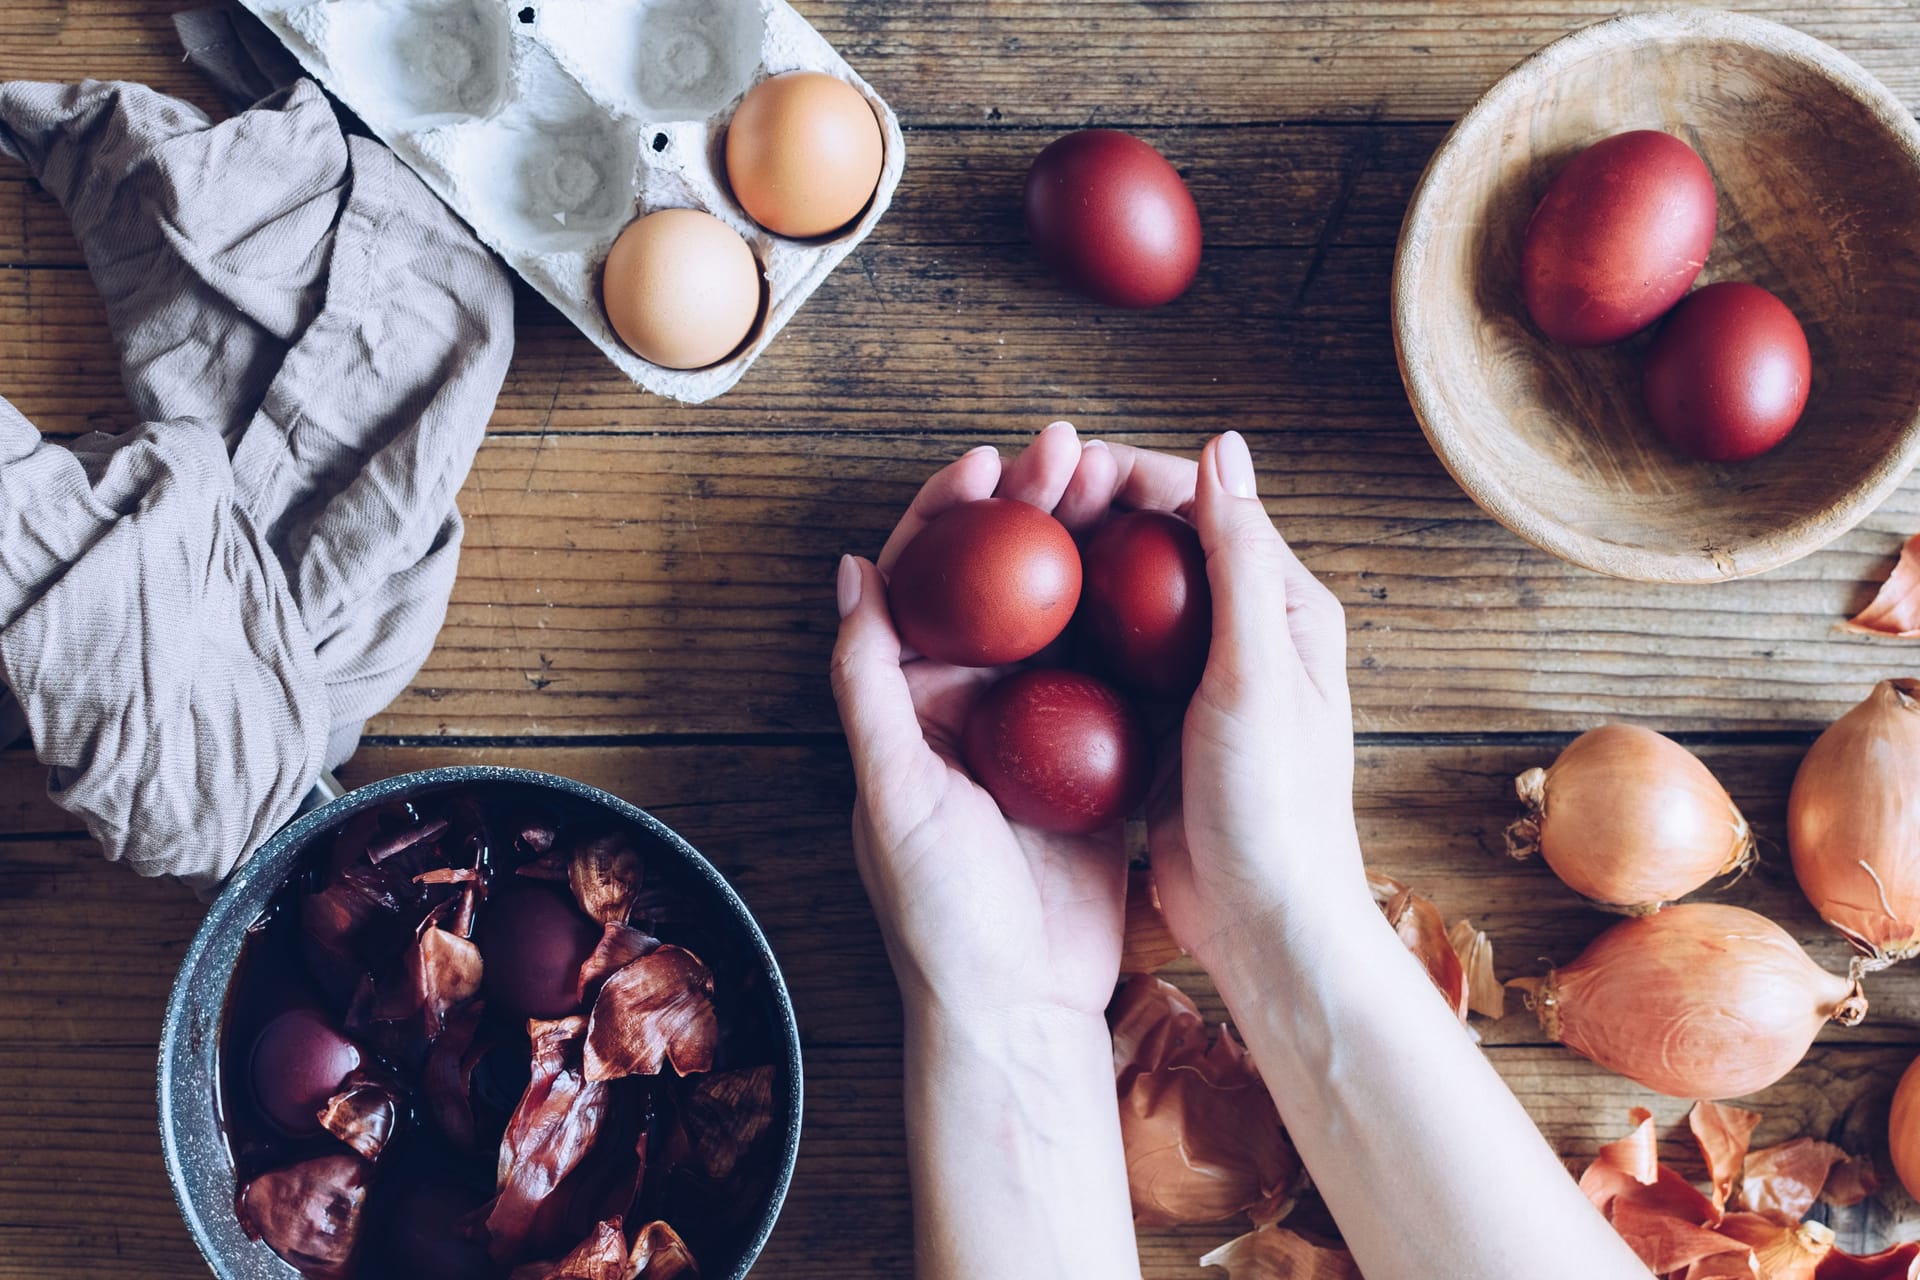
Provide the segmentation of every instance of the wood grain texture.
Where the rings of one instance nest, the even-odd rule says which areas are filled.
[[[923,476],[973,443],[1013,447],[1048,419],[1068,415],[1089,433],[1191,453],[1214,431],[1236,426],[1252,437],[1271,511],[1350,611],[1354,692],[1363,732],[1468,732],[1581,728],[1608,716],[1642,716],[1661,728],[1817,728],[1909,661],[1907,646],[1831,631],[1868,600],[1903,537],[1920,524],[1920,488],[1911,482],[1858,530],[1825,552],[1758,579],[1709,588],[1629,586],[1594,577],[1528,547],[1484,517],[1445,475],[1404,405],[1385,327],[1386,250],[1331,248],[1319,262],[1307,301],[1293,309],[1221,264],[1202,290],[1234,297],[1209,313],[1084,325],[1051,295],[1024,314],[997,287],[927,247],[872,250],[890,297],[874,304],[842,292],[873,289],[861,272],[841,272],[738,392],[703,410],[671,410],[637,393],[552,314],[529,316],[492,440],[479,456],[461,501],[471,524],[448,626],[429,667],[375,727],[391,735],[828,731],[834,724],[823,677],[832,619],[825,585],[840,551],[876,547]],[[126,424],[111,348],[84,273],[0,270],[0,376],[22,410],[66,431]],[[1312,250],[1246,250],[1238,265],[1305,272]],[[897,314],[920,316],[914,333],[887,339]]]
[[[854,0],[802,0],[795,6],[888,98],[909,125],[1045,125],[1187,121],[1242,123],[1282,120],[1449,120],[1502,72],[1548,40],[1625,9],[1655,6],[1588,0],[1545,6],[1494,3],[1440,4],[1406,0],[979,0],[933,6]],[[88,77],[133,79],[211,106],[204,82],[179,60],[169,17],[206,0],[27,0],[15,19],[12,4],[0,30],[0,78],[71,80]],[[1733,6],[1802,28],[1857,58],[1910,103],[1920,100],[1920,69],[1909,11],[1897,0],[1838,0],[1834,3],[1753,3]]]
[[[1395,341],[1416,413],[1450,472],[1499,520],[1529,540],[1587,567],[1630,579],[1708,583],[1756,573],[1799,558],[1850,527],[1900,484],[1920,450],[1920,374],[1913,300],[1920,291],[1920,229],[1906,211],[1920,201],[1920,130],[1907,110],[1855,66],[1800,33],[1734,14],[1631,14],[1554,44],[1501,81],[1464,119],[1436,154],[1409,211],[1395,270]],[[1574,155],[1601,138],[1640,128],[1685,138],[1706,162],[1719,196],[1718,231],[1699,281],[1760,284],[1791,307],[1813,352],[1812,397],[1791,436],[1763,456],[1728,465],[1691,460],[1661,438],[1642,402],[1646,337],[1585,351],[1546,339],[1513,296],[1533,208]],[[1605,193],[1594,186],[1574,198],[1599,202]]]
[[[765,926],[794,991],[805,1035],[809,1098],[802,1157],[789,1205],[757,1276],[910,1276],[897,1025],[890,977],[847,851],[845,766],[837,746],[481,749],[365,748],[344,773],[351,784],[431,765],[482,761],[556,770],[621,793],[669,821],[727,871]],[[0,843],[0,1098],[0,1140],[12,1154],[0,1167],[0,1279],[139,1270],[144,1277],[204,1275],[167,1193],[152,1113],[154,1044],[172,974],[202,911],[178,885],[138,880],[102,862],[63,816],[43,804],[7,812],[8,830],[47,832]],[[1493,933],[1503,975],[1524,971],[1536,951],[1562,959],[1609,919],[1578,904],[1539,866],[1520,866],[1485,849],[1507,817],[1506,778],[1551,748],[1511,745],[1363,749],[1360,768],[1361,830],[1372,862],[1430,893],[1451,916],[1466,911]],[[1885,973],[1873,988],[1877,1010],[1865,1029],[1826,1039],[1791,1076],[1755,1100],[1767,1116],[1762,1142],[1802,1134],[1871,1135],[1894,1082],[1920,1044],[1920,969]],[[1663,1158],[1697,1172],[1682,1124],[1685,1104],[1655,1097],[1551,1046],[1517,1013],[1486,1029],[1492,1058],[1561,1155],[1577,1162],[1622,1131],[1631,1105],[1650,1105],[1661,1122]],[[1779,798],[1798,752],[1787,746],[1741,746],[1705,752],[1765,835],[1779,832]],[[1774,914],[1830,961],[1839,951],[1775,866],[1730,895]],[[1146,1280],[1194,1276],[1193,1259],[1232,1232],[1229,1226],[1144,1235]],[[0,754],[0,796],[29,795],[37,770],[23,752]],[[1183,964],[1172,975],[1219,1015],[1203,976]]]

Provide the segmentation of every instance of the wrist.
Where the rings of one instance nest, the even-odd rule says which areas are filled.
[[[1249,896],[1222,915],[1220,926],[1194,955],[1225,995],[1242,988],[1271,991],[1277,977],[1289,982],[1315,980],[1327,976],[1323,971],[1378,944],[1380,931],[1392,935],[1362,876],[1339,875],[1309,886],[1291,885]]]

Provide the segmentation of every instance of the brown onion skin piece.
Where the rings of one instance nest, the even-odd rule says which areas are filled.
[[[656,1075],[669,1066],[679,1076],[711,1070],[719,1038],[718,1021],[712,1002],[714,983],[712,973],[698,957],[678,946],[666,945],[638,958],[607,979],[592,1008],[585,1035],[584,1062],[586,1080],[602,1083],[631,1074]]]
[[[1685,896],[1714,878],[1744,870],[1754,857],[1749,824],[1723,788],[1697,756],[1665,736],[1635,725],[1606,724],[1577,737],[1547,769],[1528,770],[1516,780],[1516,790],[1529,812],[1507,829],[1508,852],[1518,859],[1539,853],[1562,882],[1597,905],[1626,914],[1643,914]]]
[[[1829,727],[1811,748],[1797,772],[1789,800],[1788,833],[1793,869],[1803,891],[1821,916],[1861,948],[1886,961],[1904,959],[1920,949],[1920,680],[1899,679],[1880,682],[1865,700]]]
[[[1520,981],[1547,1034],[1596,1063],[1656,1091],[1678,1098],[1721,1099],[1747,1095],[1774,1083],[1800,1061],[1827,1020],[1856,1024],[1867,1007],[1855,980],[1820,969],[1787,932],[1757,913],[1721,903],[1690,903],[1622,921],[1602,933],[1574,961],[1538,979]]]
[[[310,1280],[347,1280],[367,1198],[369,1166],[357,1156],[345,1153],[319,1157],[257,1175],[239,1194],[239,1219],[245,1233],[268,1244],[280,1257]]]

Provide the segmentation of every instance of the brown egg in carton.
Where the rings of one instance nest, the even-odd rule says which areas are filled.
[[[352,110],[498,253],[640,386],[687,403],[702,403],[730,389],[837,264],[869,233],[889,205],[904,166],[904,143],[895,113],[812,26],[783,0],[242,0],[274,31],[311,73]],[[824,72],[854,86],[872,107],[883,137],[883,165],[872,200],[850,225],[820,240],[794,240],[757,226],[728,191],[723,156],[727,125],[745,93],[766,78],[794,71]],[[611,328],[600,299],[600,270],[614,241],[633,220],[666,207],[704,210],[740,234],[753,251],[765,279],[762,311],[742,345],[718,363],[697,370],[672,370],[634,355]]]

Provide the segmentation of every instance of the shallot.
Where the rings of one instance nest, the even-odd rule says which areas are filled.
[[[1840,977],[1819,967],[1790,935],[1768,919],[1746,909],[1718,903],[1694,903],[1619,922],[1596,938],[1578,958],[1541,978],[1517,980],[1547,1034],[1601,1066],[1673,1097],[1715,1099],[1746,1095],[1774,1083],[1802,1059],[1819,1030],[1830,1020],[1851,1027],[1864,1017],[1867,1005],[1855,972]]]
[[[1752,862],[1754,846],[1747,822],[1719,782],[1695,755],[1665,736],[1635,725],[1607,724],[1579,736],[1550,767],[1529,769],[1516,779],[1516,789],[1528,812],[1506,830],[1508,853],[1520,860],[1538,853],[1564,883],[1599,906],[1630,915],[1646,914],[1682,897],[1716,877],[1743,871]]]
[[[1911,1195],[1920,1187],[1920,1057],[1905,1071],[1894,1094],[1889,1121],[1889,1149],[1896,1174]]]
[[[1880,682],[1869,696],[1824,732],[1802,762],[1792,788],[1788,816],[1789,842],[1793,868],[1804,893],[1823,917],[1875,960],[1872,967],[1905,958],[1920,949],[1920,680],[1898,679]]]

